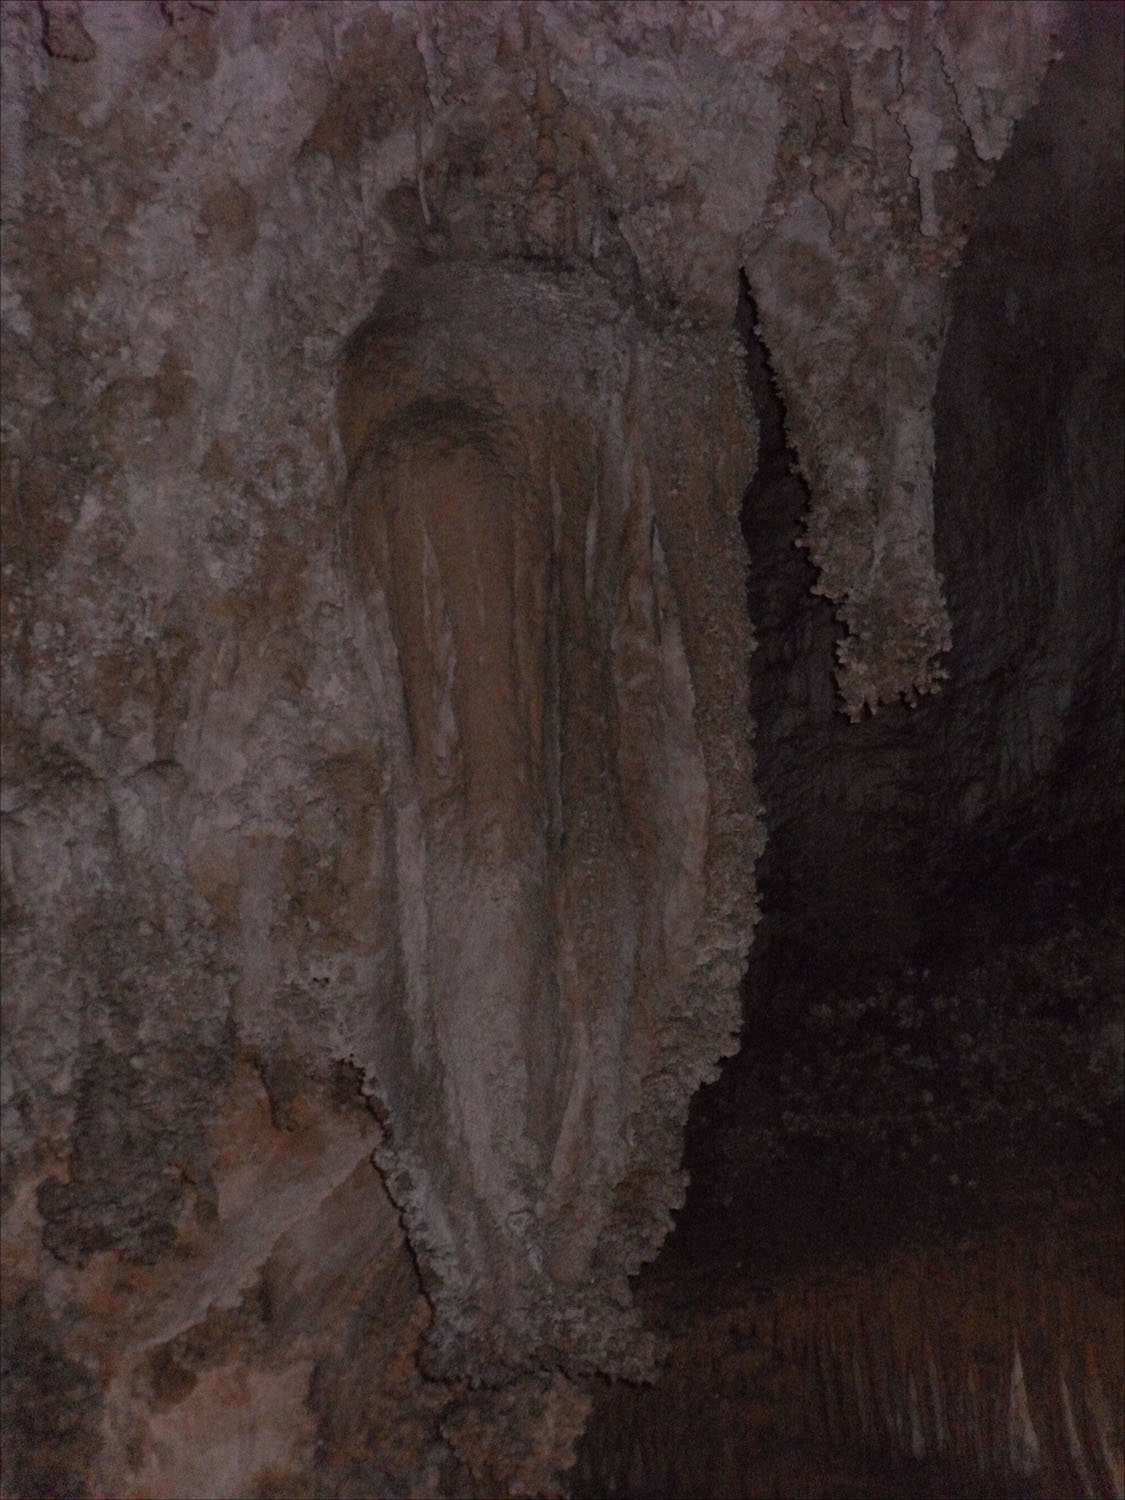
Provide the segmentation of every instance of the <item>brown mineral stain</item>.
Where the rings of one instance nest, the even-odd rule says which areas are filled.
[[[178,1404],[195,1388],[198,1379],[197,1375],[181,1366],[167,1347],[162,1347],[154,1351],[149,1361],[149,1373],[153,1394],[153,1404],[156,1410],[165,1411]]]
[[[339,61],[342,76],[329,101],[306,138],[305,149],[326,154],[341,164],[355,164],[364,141],[383,138],[412,118],[415,100],[422,81],[422,59],[408,29],[396,26],[389,17],[370,9],[364,16],[364,24],[346,36]]]
[[[248,252],[255,244],[258,232],[257,207],[253,196],[234,180],[228,179],[214,188],[204,197],[200,211],[201,232],[197,231],[197,237],[206,249],[215,259],[222,260]]]
[[[184,351],[173,342],[167,350],[153,383],[152,413],[159,422],[165,423],[192,409],[198,390],[197,383],[190,371],[190,363]]]

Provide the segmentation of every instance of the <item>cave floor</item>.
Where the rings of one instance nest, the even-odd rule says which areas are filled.
[[[685,1156],[693,1181],[674,1233],[635,1287],[648,1324],[667,1338],[671,1352],[659,1384],[646,1390],[608,1385],[599,1392],[574,1480],[574,1496],[860,1496],[1120,1494],[1125,1183],[1122,1148],[1122,1007],[1125,928],[1111,884],[1092,902],[1089,879],[1027,882],[1001,923],[969,922],[940,948],[933,968],[912,967],[848,994],[826,993],[788,1023],[750,1022],[741,1052],[694,1105]]]

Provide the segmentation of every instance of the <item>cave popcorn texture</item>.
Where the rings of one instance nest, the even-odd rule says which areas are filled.
[[[754,457],[725,346],[741,260],[753,285],[815,500],[809,535],[826,591],[863,612],[873,489],[834,490],[831,445],[855,434],[874,473],[907,411],[905,460],[925,456],[929,360],[942,266],[956,259],[978,181],[1033,95],[1050,51],[1053,5],[966,6],[326,4],[12,2],[2,6],[4,295],[5,1287],[16,1330],[14,1488],[75,1493],[251,1493],[268,1470],[281,1491],[464,1492],[452,1449],[491,1494],[515,1483],[517,1449],[552,1402],[570,1413],[519,1470],[532,1491],[565,1462],[578,1408],[551,1379],[450,1414],[451,1388],[418,1379],[412,1353],[430,1318],[370,1151],[393,1178],[437,1311],[431,1367],[507,1373],[543,1357],[571,1371],[646,1365],[623,1306],[624,1277],[656,1247],[679,1191],[679,1130],[688,1093],[730,1044],[760,826],[746,762],[743,586],[732,517]],[[892,514],[890,593],[923,599],[923,635],[868,636],[879,681],[851,673],[850,709],[910,691],[942,642],[923,488]],[[375,308],[417,389],[394,392],[368,439],[344,418],[349,496],[334,397],[343,343]],[[841,295],[806,340],[797,225],[819,236]],[[438,305],[482,366],[457,390],[436,370]],[[867,328],[900,329],[910,390],[855,353]],[[481,662],[463,608],[488,555],[512,593],[469,600],[498,641]],[[488,495],[521,476],[519,493],[514,530],[498,526]],[[431,512],[474,534],[464,557],[420,524]],[[400,274],[421,318],[395,321],[392,266],[445,266]],[[37,1424],[45,1386],[78,1393],[57,1423]],[[383,1140],[349,1082],[353,1066],[391,1128]],[[516,959],[489,964],[485,940],[500,927]],[[493,1321],[486,1287],[498,1265],[506,1302]],[[446,438],[427,436],[425,404],[451,418]],[[365,403],[387,399],[387,384],[356,378]]]
[[[749,758],[748,621],[737,609],[746,567],[735,515],[753,444],[733,340],[681,326],[645,323],[592,278],[551,276],[528,268],[440,266],[398,277],[354,341],[340,398],[344,440],[351,462],[342,542],[370,646],[370,679],[392,769],[395,937],[394,1016],[364,1064],[390,1124],[380,1160],[406,1221],[437,1316],[428,1356],[434,1373],[499,1383],[524,1367],[645,1374],[650,1353],[630,1311],[626,1277],[659,1247],[682,1193],[678,1137],[689,1095],[736,1043],[739,984],[751,927],[756,828]]]

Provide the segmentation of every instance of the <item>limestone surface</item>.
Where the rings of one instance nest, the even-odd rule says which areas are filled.
[[[943,275],[961,247],[976,193],[1048,65],[1058,9],[1050,5],[572,4],[7,0],[3,3],[4,1027],[5,1278],[18,1411],[49,1413],[17,1430],[5,1484],[14,1494],[455,1493],[550,1489],[582,1423],[584,1374],[649,1367],[625,1277],[656,1250],[681,1191],[680,1138],[688,1097],[733,1043],[762,829],[751,778],[744,570],[736,519],[756,448],[730,336],[741,267],[754,290],[813,495],[808,548],[842,617],[841,702],[851,712],[931,685],[946,636],[929,513],[930,400],[943,323]],[[344,1348],[367,1368],[363,1393],[350,1389]]]

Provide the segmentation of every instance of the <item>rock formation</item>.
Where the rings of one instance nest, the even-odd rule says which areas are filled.
[[[493,1383],[525,1367],[641,1374],[648,1362],[624,1323],[626,1281],[662,1241],[680,1191],[676,1120],[739,1026],[735,999],[749,931],[754,833],[748,733],[748,625],[729,608],[744,586],[745,563],[732,506],[748,441],[730,341],[664,321],[645,322],[592,279],[529,268],[438,264],[392,280],[373,318],[353,340],[340,401],[349,472],[340,552],[351,576],[376,734],[386,748],[381,1017],[363,1056],[366,1081],[390,1124],[379,1159],[400,1207],[437,1315],[431,1369]]]
[[[955,267],[986,184],[1058,49],[1058,4],[568,3],[4,0],[3,19],[5,1500],[24,1495],[446,1495],[557,1492],[588,1409],[588,1376],[649,1374],[654,1355],[627,1280],[658,1249],[683,1194],[682,1133],[689,1097],[736,1045],[763,827],[752,772],[745,554],[737,523],[758,445],[733,324],[744,275],[811,497],[803,544],[838,615],[838,705],[850,719],[936,687],[950,627],[934,560],[933,407]]]

